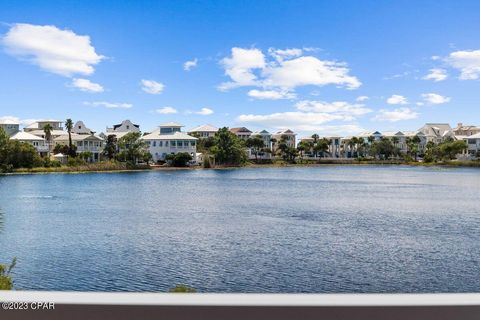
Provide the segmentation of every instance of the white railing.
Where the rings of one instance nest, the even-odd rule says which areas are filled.
[[[415,320],[419,319],[460,320],[479,319],[480,311],[480,294],[308,294],[198,294],[176,293],[172,294],[160,293],[109,293],[22,291],[0,291],[0,300],[4,310],[0,309],[0,318],[11,319],[126,319],[209,319],[213,320],[238,319],[308,319],[366,319],[370,320],[399,319]],[[42,310],[33,310],[40,303],[45,303],[46,308]],[[28,308],[21,310],[9,310],[22,305]]]

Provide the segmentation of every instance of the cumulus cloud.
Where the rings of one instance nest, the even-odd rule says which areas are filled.
[[[295,99],[297,94],[283,90],[261,90],[253,89],[248,92],[247,95],[251,97],[256,99],[269,100],[290,99]]]
[[[205,107],[203,108],[202,108],[198,111],[192,113],[194,113],[200,115],[210,115],[214,113],[214,111],[212,109]]]
[[[452,52],[446,59],[447,63],[454,68],[459,70],[460,74],[459,79],[464,80],[477,80],[480,76],[480,50],[474,50],[468,51],[460,51]]]
[[[432,80],[436,82],[442,81],[448,78],[447,73],[445,69],[437,68],[433,68],[429,70],[429,74],[428,74],[423,77],[424,80]]]
[[[192,60],[186,61],[183,65],[184,70],[186,71],[190,71],[191,69],[196,67],[198,62],[198,60],[199,59],[195,58]]]
[[[421,96],[425,102],[426,103],[432,105],[443,104],[448,102],[452,99],[449,97],[448,97],[433,93],[424,93],[426,94],[422,94]]]
[[[141,82],[142,86],[142,90],[147,93],[152,94],[159,94],[163,92],[165,86],[163,85],[165,84],[152,80],[148,80],[142,79]]]
[[[389,104],[395,105],[402,104],[408,104],[408,103],[407,99],[403,96],[401,95],[397,95],[395,94],[388,98],[386,102]]]
[[[64,76],[71,76],[77,74],[86,75],[90,75],[94,73],[94,66],[103,60],[105,57],[96,53],[95,49],[91,44],[90,37],[85,35],[78,35],[70,30],[63,30],[51,25],[36,25],[19,23],[11,26],[7,33],[0,40],[7,53],[19,59],[24,60],[38,66],[45,71]]]
[[[173,114],[177,113],[177,110],[175,108],[167,106],[167,107],[160,108],[155,110],[156,113],[163,114]]]
[[[408,120],[417,118],[419,114],[409,108],[403,107],[404,108],[400,108],[393,110],[387,110],[383,109],[379,110],[379,112],[373,119],[373,120],[395,122],[403,120]]]
[[[317,101],[305,100],[299,102],[295,104],[296,109],[300,111],[307,112],[328,113],[337,115],[342,116],[342,120],[352,120],[359,116],[372,112],[373,111],[362,104],[353,104],[343,101],[327,102],[321,101]]]
[[[1,116],[0,119],[0,121],[12,121],[24,126],[27,126],[33,123],[40,121],[42,119],[20,119],[19,117],[13,116]]]
[[[369,99],[369,97],[367,96],[360,96],[356,98],[356,101],[359,102],[363,102]]]
[[[90,80],[86,79],[84,79],[76,78],[72,80],[71,86],[80,89],[81,91],[88,92],[97,93],[102,92],[105,90],[104,89],[100,84],[91,82]]]
[[[85,102],[82,104],[95,107],[102,107],[110,109],[128,109],[132,107],[133,107],[133,105],[128,103],[120,103],[112,102],[100,101],[97,101],[93,102]]]
[[[225,70],[225,74],[229,77],[231,81],[223,83],[219,86],[219,90],[226,90],[239,87],[248,86],[260,87],[265,90],[269,91],[274,90],[294,91],[296,87],[311,85],[318,86],[323,86],[331,84],[352,89],[358,88],[362,83],[355,77],[348,74],[350,71],[345,63],[325,60],[321,60],[313,56],[304,56],[302,49],[288,49],[282,50],[270,48],[268,52],[275,59],[267,59],[261,50],[255,48],[247,49],[234,47],[231,52],[231,56],[222,59],[221,64]]]

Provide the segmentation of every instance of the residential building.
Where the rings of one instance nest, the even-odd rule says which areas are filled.
[[[261,130],[263,131],[252,132],[251,137],[257,136],[261,137],[264,143],[264,150],[260,151],[257,155],[258,159],[270,159],[272,156],[271,149],[272,151],[272,143],[271,138],[272,140],[272,135],[266,130]],[[253,154],[251,149],[248,150],[249,158],[255,158],[255,155]],[[265,151],[268,150],[270,151]]]
[[[141,139],[145,141],[155,162],[164,161],[167,155],[183,152],[189,153],[192,157],[193,161],[197,161],[196,144],[198,139],[181,131],[182,126],[184,125],[173,122],[160,124],[159,128],[151,133],[144,135]]]
[[[408,149],[407,142],[407,137],[403,132],[399,131],[395,132],[396,131],[392,131],[390,132],[384,132],[382,133],[383,137],[387,138],[391,140],[395,147],[399,149],[401,153],[406,153]]]
[[[328,151],[330,157],[335,158],[339,158],[341,149],[340,150],[341,144],[341,137],[339,136],[329,136],[324,138],[328,139],[330,141]]]
[[[76,146],[77,150],[77,155],[86,152],[90,152],[91,156],[86,160],[89,162],[97,162],[101,160],[101,156],[103,152],[105,145],[104,139],[102,137],[92,134],[85,134],[71,133],[72,144]],[[69,137],[68,133],[66,133],[53,139],[55,145],[69,145]]]
[[[192,129],[187,133],[191,135],[197,136],[200,138],[205,138],[214,137],[216,133],[217,133],[219,129],[209,124],[204,124],[206,125],[199,126]]]
[[[18,132],[19,132],[19,123],[15,121],[11,120],[0,120],[0,128],[1,128],[5,131],[8,136],[12,136]]]
[[[280,141],[281,141],[284,136],[287,146],[292,147],[296,147],[296,135],[292,130],[288,129],[287,130],[279,131],[272,135],[272,138],[276,139],[276,143],[277,147]]]
[[[479,126],[467,125],[463,125],[462,123],[458,123],[456,128],[453,129],[455,136],[471,136],[480,133],[480,128]]]
[[[237,135],[237,137],[238,137],[243,140],[246,140],[251,136],[252,132],[253,131],[251,131],[245,127],[238,127],[234,128],[230,128],[230,132],[231,132]]]
[[[66,133],[63,129],[62,124],[64,122],[57,120],[39,120],[29,125],[24,128],[24,131],[37,136],[45,139],[46,135],[44,129],[47,125],[47,124],[51,126],[50,134],[52,138],[58,137],[59,136]]]
[[[76,134],[83,135],[90,135],[95,134],[95,132],[88,128],[87,128],[83,122],[84,121],[77,121],[72,129],[72,132]]]
[[[36,149],[40,156],[44,156],[48,155],[49,151],[49,146],[45,140],[44,138],[35,135],[27,132],[25,132],[19,131],[9,138],[12,140],[18,140],[18,141],[30,144]]]
[[[467,143],[467,149],[464,153],[464,154],[462,158],[473,159],[471,158],[476,158],[478,157],[476,156],[480,154],[480,133],[475,134],[467,136],[463,136],[463,140]]]
[[[137,124],[132,123],[130,120],[125,120],[118,124],[112,126],[114,127],[107,127],[105,133],[100,133],[99,136],[104,139],[106,139],[111,135],[115,136],[117,140],[121,138],[127,134],[133,132],[140,132],[140,126]]]

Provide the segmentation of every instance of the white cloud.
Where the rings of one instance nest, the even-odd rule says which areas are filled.
[[[5,35],[1,38],[1,42],[5,48],[7,53],[20,59],[28,61],[46,71],[64,76],[71,76],[76,74],[91,75],[94,71],[94,66],[103,60],[105,57],[96,53],[95,48],[91,45],[89,36],[76,35],[72,30],[63,30],[56,27],[47,25],[43,26],[28,24],[14,24]]]
[[[342,117],[341,120],[352,120],[357,117],[372,112],[372,110],[366,107],[362,104],[352,104],[343,101],[329,102],[317,101],[305,100],[299,102],[295,104],[296,109],[300,111],[307,112],[326,113],[335,114]]]
[[[303,54],[303,50],[301,49],[295,48],[287,49],[281,50],[283,49],[268,48],[268,53],[278,61],[283,61],[284,59],[288,59],[301,56]]]
[[[368,100],[370,98],[367,96],[360,96],[356,98],[356,101],[361,102]]]
[[[295,99],[297,94],[283,90],[261,90],[253,89],[248,92],[247,95],[253,98],[258,99],[270,100],[289,99]]]
[[[142,79],[141,82],[142,86],[142,90],[147,93],[152,94],[158,94],[162,93],[165,87],[164,84],[161,83],[153,80],[148,80]]]
[[[257,49],[246,49],[235,47],[231,49],[231,57],[222,59],[221,64],[225,70],[225,74],[231,78],[231,82],[222,83],[219,87],[220,90],[226,90],[237,87],[243,86],[256,85],[257,77],[252,71],[254,69],[263,69],[266,65],[264,53]]]
[[[389,104],[395,105],[402,104],[406,104],[408,103],[407,99],[403,96],[401,95],[397,95],[395,94],[388,98],[386,102]]]
[[[225,68],[225,73],[232,81],[223,83],[219,87],[220,90],[226,90],[238,87],[247,86],[251,86],[260,87],[265,90],[280,90],[293,91],[296,87],[309,85],[320,86],[332,84],[345,87],[349,89],[354,89],[359,87],[362,83],[355,77],[349,75],[349,70],[345,63],[325,60],[321,60],[313,56],[301,56],[304,52],[300,49],[288,49],[284,50],[274,49],[269,49],[269,53],[276,58],[268,61],[262,51],[258,49],[245,49],[236,47],[232,49],[231,57],[222,58],[221,65]]]
[[[104,89],[100,84],[94,83],[87,79],[82,79],[76,78],[72,80],[71,86],[80,89],[81,91],[97,93],[105,91],[104,90]]]
[[[19,123],[20,125],[27,126],[33,123],[40,121],[42,119],[21,119],[17,117],[13,116],[2,116],[1,118],[0,116],[0,120],[7,120]]]
[[[206,107],[202,108],[201,107],[200,111],[192,112],[199,115],[210,115],[214,113],[215,112],[211,109]]]
[[[167,107],[160,108],[155,110],[156,113],[163,114],[173,114],[177,113],[177,110],[175,108],[167,106]]]
[[[303,56],[294,59],[280,62],[278,65],[270,66],[263,70],[264,79],[262,82],[263,85],[269,87],[276,87],[293,89],[297,87],[311,85],[322,86],[330,84],[334,84],[338,86],[344,86],[350,89],[358,88],[361,84],[357,78],[349,75],[349,70],[344,63],[340,63],[332,61],[321,60],[312,56]]]
[[[383,109],[379,110],[379,114],[376,115],[373,119],[373,120],[384,121],[395,122],[403,120],[408,120],[417,118],[419,114],[409,108],[403,107],[404,108],[400,108],[393,110],[387,110]]]
[[[97,107],[103,107],[111,109],[128,109],[132,107],[133,107],[133,105],[128,103],[121,103],[109,102],[101,101],[98,101],[94,102],[85,102],[82,104]]]
[[[426,103],[431,105],[442,104],[449,102],[451,99],[452,98],[448,97],[433,93],[426,93],[421,95],[425,102]]]
[[[433,68],[429,70],[431,72],[422,78],[422,79],[427,80],[432,80],[436,82],[442,81],[446,79],[448,77],[445,69],[437,68]]]
[[[196,67],[198,62],[198,59],[196,58],[192,59],[194,60],[186,61],[183,66],[183,67],[185,71],[190,71],[191,69]]]
[[[479,79],[480,75],[480,50],[474,50],[468,51],[460,51],[452,52],[446,59],[447,63],[448,63],[454,68],[458,69],[461,73],[459,79],[464,80],[474,80]]]

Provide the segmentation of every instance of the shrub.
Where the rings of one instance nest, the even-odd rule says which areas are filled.
[[[195,293],[196,291],[195,289],[185,285],[178,285],[173,288],[169,289],[169,292],[172,293]]]

